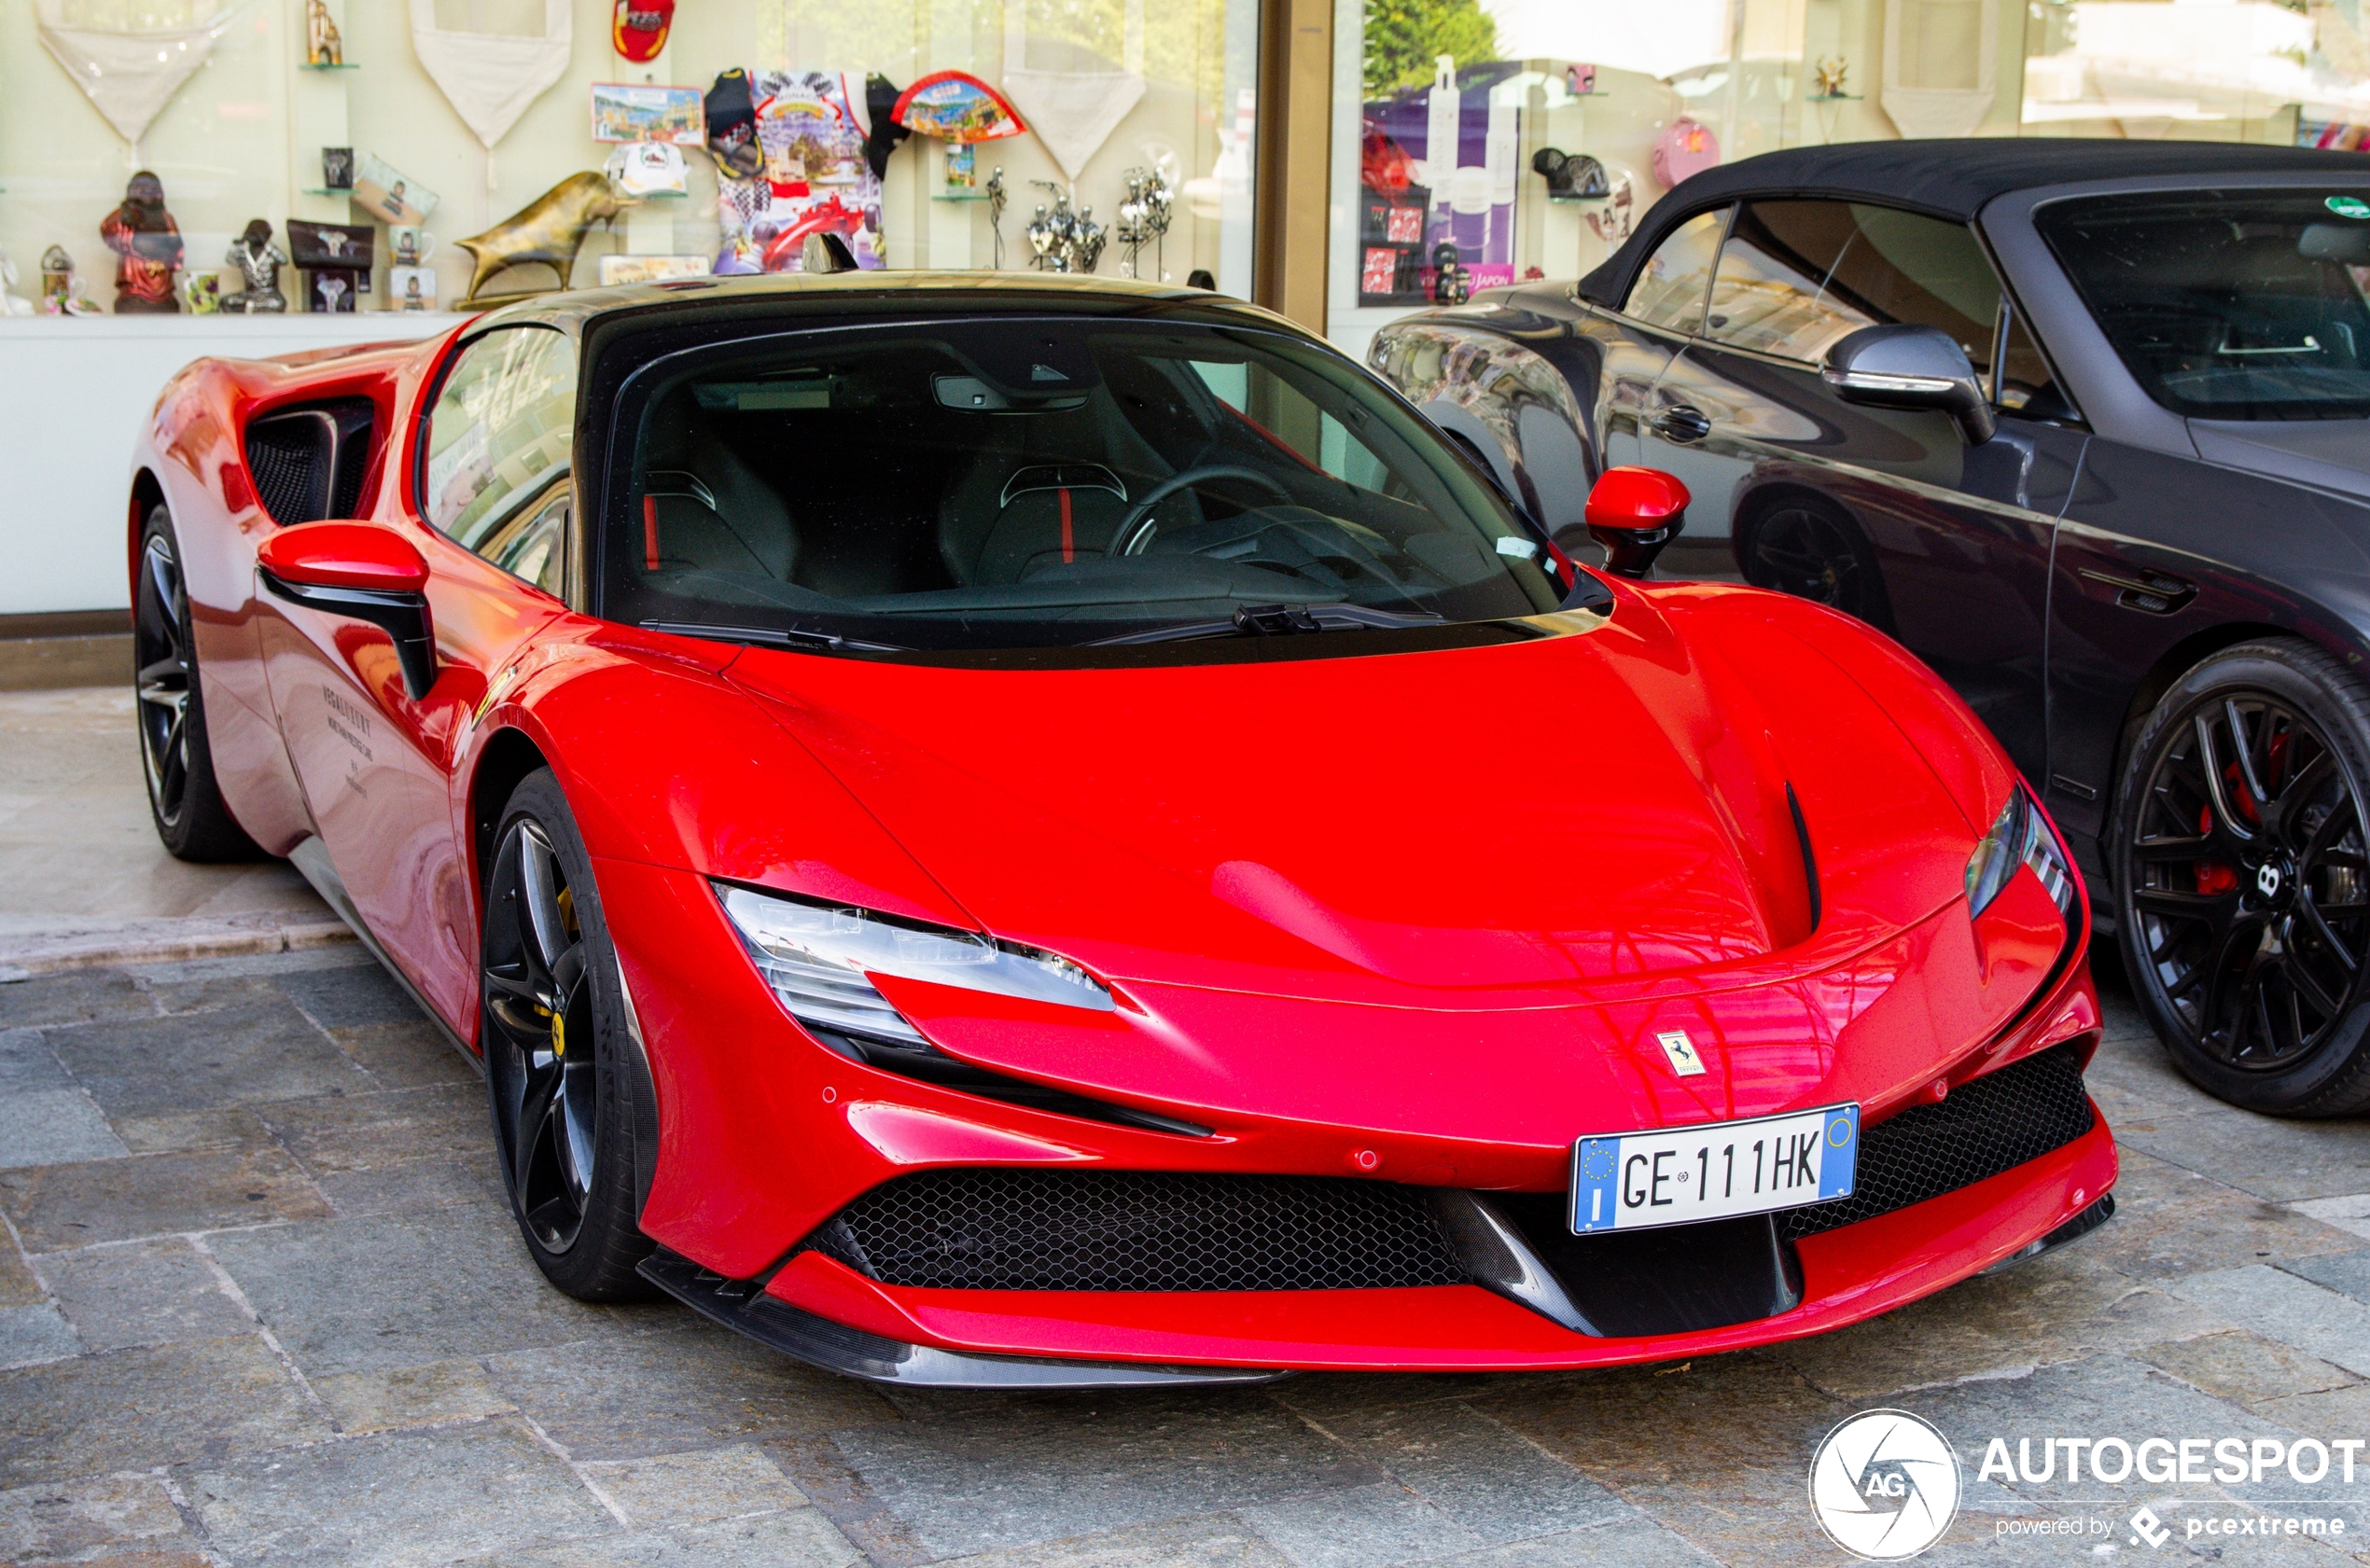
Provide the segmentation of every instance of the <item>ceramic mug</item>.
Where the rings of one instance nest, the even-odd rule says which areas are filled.
[[[419,225],[398,225],[390,228],[389,234],[394,264],[407,266],[425,265],[436,247],[436,237]]]

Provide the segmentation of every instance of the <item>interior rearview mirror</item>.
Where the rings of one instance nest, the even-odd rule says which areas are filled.
[[[1593,487],[1585,504],[1584,520],[1589,535],[1606,550],[1608,572],[1629,578],[1646,578],[1660,552],[1682,532],[1690,493],[1678,478],[1661,470],[1636,466],[1607,468]]]
[[[1842,338],[1829,351],[1821,377],[1842,401],[1860,406],[1903,410],[1929,409],[1947,413],[1967,443],[1980,446],[1996,433],[1996,420],[1965,351],[1945,331],[1923,325],[1891,324],[1861,328]]]
[[[273,533],[258,551],[258,575],[266,590],[285,602],[376,626],[387,631],[395,645],[408,695],[416,702],[426,695],[436,677],[435,645],[425,589],[429,570],[418,548],[395,529],[373,522],[333,520],[300,523]]]

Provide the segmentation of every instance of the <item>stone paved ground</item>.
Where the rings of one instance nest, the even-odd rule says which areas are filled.
[[[962,1562],[973,1568],[1456,1563],[1476,1567],[1840,1562],[1805,1506],[1805,1463],[1818,1438],[1846,1414],[1889,1404],[1932,1419],[1970,1463],[1966,1509],[1930,1561],[2075,1562],[2112,1556],[2278,1563],[2370,1560],[2370,1513],[2335,1484],[2106,1485],[1973,1475],[1989,1436],[2370,1437],[2370,1127],[2276,1123],[2215,1105],[2173,1077],[2125,1004],[2090,1081],[2125,1145],[2120,1217],[2082,1245],[1839,1335],[1680,1366],[1546,1377],[1307,1377],[1246,1392],[1006,1398],[888,1392],[814,1372],[663,1306],[592,1310],[543,1286],[500,1204],[478,1079],[359,954],[333,950],[139,970],[86,970],[0,986],[0,1538],[11,1562],[205,1563],[802,1564]],[[2262,1513],[2346,1518],[2345,1540],[2186,1538],[2187,1520]],[[2002,1535],[2003,1523],[2098,1519],[2103,1534]],[[2157,1552],[2125,1521],[2144,1503],[2176,1529]]]

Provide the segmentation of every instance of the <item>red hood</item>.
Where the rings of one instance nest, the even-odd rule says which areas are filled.
[[[1461,650],[1152,668],[1027,671],[957,669],[749,650],[728,672],[820,760],[985,930],[1068,954],[1114,978],[1373,1003],[1470,1008],[1549,1006],[1624,992],[1766,978],[1776,951],[1799,974],[1903,930],[1956,895],[1973,836],[1949,791],[1863,688],[1824,653],[1757,617],[1625,590],[1614,617],[1558,617],[1560,635]],[[1807,884],[1787,787],[1800,799],[1819,864],[1825,915],[1811,940]],[[1750,621],[1750,660],[1722,647]]]

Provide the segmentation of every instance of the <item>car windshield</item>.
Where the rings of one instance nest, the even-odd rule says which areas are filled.
[[[2184,416],[2227,420],[2353,418],[2370,415],[2370,317],[2363,289],[2370,278],[2370,201],[2329,192],[2219,190],[2072,200],[2042,206],[2035,221],[2128,369],[2159,404]]]
[[[1030,648],[1275,630],[1393,629],[1540,615],[1561,600],[1540,547],[1506,506],[1417,414],[1333,351],[1257,328],[1068,319],[956,319],[796,333],[663,356],[634,374],[620,407],[634,437],[601,560],[603,614],[644,625],[716,628],[821,646],[820,639],[903,649]]]

